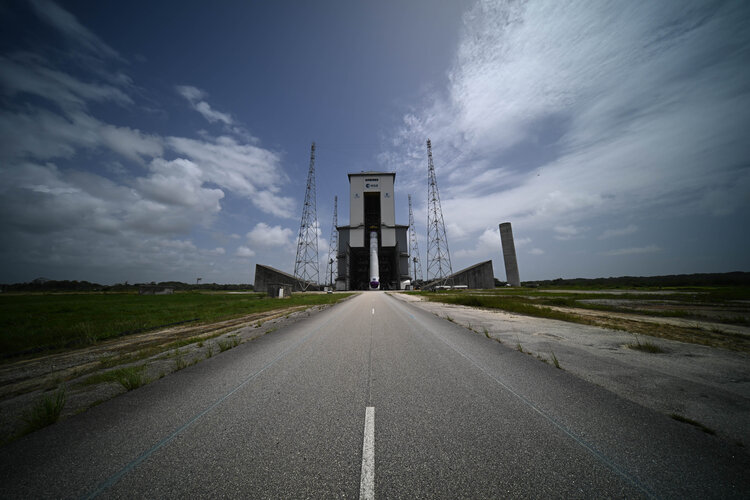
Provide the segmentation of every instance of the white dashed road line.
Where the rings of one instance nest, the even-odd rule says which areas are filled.
[[[364,432],[360,491],[360,499],[374,500],[375,496],[375,480],[374,433],[374,407],[367,407],[366,411]]]

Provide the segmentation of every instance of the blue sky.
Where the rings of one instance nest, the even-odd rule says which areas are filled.
[[[750,270],[748,216],[750,201],[750,10],[746,2],[664,1],[516,2],[423,0],[366,2],[114,2],[33,0],[0,2],[0,224],[0,283],[29,281],[40,276],[111,283],[172,280],[235,283],[252,282],[256,262],[292,272],[311,141],[316,141],[317,200],[321,263],[326,259],[334,196],[339,195],[339,224],[348,223],[348,173],[369,170],[395,171],[397,223],[408,223],[407,194],[412,194],[424,270],[426,266],[427,137],[431,139],[454,270],[492,258],[497,278],[504,279],[498,223],[513,222],[521,280]]]

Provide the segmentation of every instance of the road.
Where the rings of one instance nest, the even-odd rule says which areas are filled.
[[[368,291],[301,322],[225,352],[0,448],[1,498],[134,498],[225,497],[248,498],[537,498],[562,497],[591,498],[746,498],[750,491],[750,457],[745,449],[625,400],[553,367],[380,292]]]

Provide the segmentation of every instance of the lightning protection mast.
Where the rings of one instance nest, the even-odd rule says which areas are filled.
[[[305,291],[310,287],[319,284],[318,251],[318,225],[316,211],[315,162],[315,143],[313,142],[311,147],[310,164],[299,232],[294,274],[299,281],[300,288]]]
[[[409,215],[409,251],[412,263],[414,285],[419,280],[424,282],[424,277],[422,269],[417,239],[413,213],[411,195],[408,195]]]
[[[434,280],[439,280],[441,284],[445,284],[446,280],[452,273],[452,269],[440,200],[431,148],[431,142],[429,138],[427,142],[428,162],[428,224],[427,231],[428,235],[427,260],[427,281]]]
[[[334,201],[333,218],[332,222],[331,235],[329,241],[328,263],[329,273],[328,272],[329,278],[328,283],[333,288],[335,281],[335,275],[337,275],[338,236],[337,223],[337,196],[335,196]]]

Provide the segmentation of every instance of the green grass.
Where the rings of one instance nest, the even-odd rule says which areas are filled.
[[[504,310],[510,312],[566,321],[573,321],[577,316],[563,312],[554,310],[548,307],[535,305],[538,301],[528,297],[513,295],[485,294],[467,294],[423,293],[429,300],[446,303],[476,307],[484,307]],[[446,317],[451,322],[452,318]]]
[[[557,369],[561,369],[561,367],[558,359],[552,350],[550,350],[551,358],[551,359],[554,365]]]
[[[330,304],[345,298],[348,294],[297,294],[283,301],[260,294],[236,294],[187,292],[161,296],[143,296],[131,293],[7,294],[0,295],[0,352],[6,357],[49,350],[89,345],[101,340],[131,333],[149,330],[176,323],[189,322],[210,322],[282,308],[303,305]]]
[[[93,375],[85,379],[82,383],[84,385],[92,385],[104,382],[116,382],[123,386],[128,391],[133,390],[149,382],[145,372],[145,365],[139,365],[120,368]]]
[[[63,386],[54,393],[47,395],[42,398],[24,415],[23,419],[25,424],[21,434],[27,434],[52,424],[58,420],[64,406],[66,398],[66,392]]]

